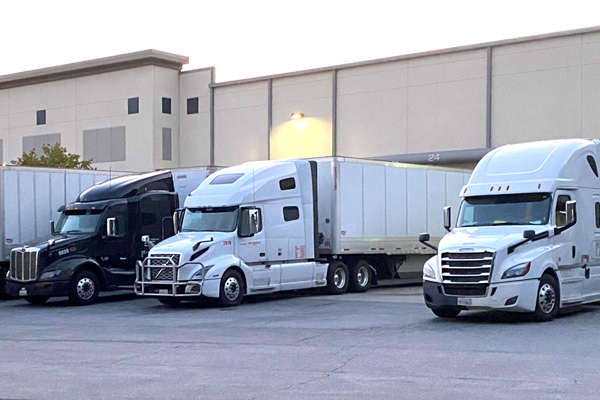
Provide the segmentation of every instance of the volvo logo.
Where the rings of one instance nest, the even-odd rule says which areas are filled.
[[[474,248],[461,248],[460,247],[459,252],[473,252],[474,250]]]

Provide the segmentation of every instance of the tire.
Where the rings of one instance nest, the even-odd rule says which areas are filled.
[[[173,307],[178,305],[181,303],[181,299],[177,298],[165,297],[160,297],[162,298],[158,298],[159,302],[169,307]]]
[[[25,300],[29,303],[35,305],[40,305],[45,304],[50,297],[48,296],[28,296],[30,297],[25,297]]]
[[[544,274],[540,280],[540,283],[538,287],[536,299],[536,308],[532,316],[535,321],[542,322],[553,320],[558,315],[560,303],[560,291],[558,283],[552,275]]]
[[[97,299],[100,288],[97,276],[91,271],[84,270],[76,273],[71,280],[69,287],[69,291],[68,296],[71,303],[75,305],[89,305],[94,303]]]
[[[460,309],[450,308],[439,308],[435,309],[432,309],[432,312],[438,317],[445,319],[452,319],[458,316],[461,311]]]
[[[219,304],[223,307],[231,307],[239,305],[242,302],[244,294],[244,286],[242,278],[238,271],[231,269],[226,271],[221,280],[219,296]]]
[[[346,292],[348,288],[349,284],[349,274],[347,266],[343,262],[339,261],[333,261],[329,263],[327,275],[327,280],[326,291],[330,294],[342,294]]]
[[[350,264],[349,271],[349,287],[350,291],[357,292],[366,292],[371,287],[372,277],[372,267],[367,261],[363,260],[359,260]]]

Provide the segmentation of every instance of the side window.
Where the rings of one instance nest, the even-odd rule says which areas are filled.
[[[116,233],[117,237],[122,237],[126,235],[127,229],[127,204],[118,204],[110,207],[106,214],[108,218],[116,218]],[[106,221],[103,229],[103,233],[105,237],[107,233],[106,228]]]
[[[257,208],[244,208],[241,213],[241,217],[240,224],[238,232],[240,237],[250,237],[262,230],[262,221],[261,210]]]
[[[166,237],[170,236],[172,228],[167,233],[164,229],[172,227],[172,210],[176,207],[174,197],[166,194],[153,194],[144,197],[140,200],[138,213],[139,233],[140,237],[144,235],[149,235],[152,241],[161,240]]]
[[[291,207],[284,207],[283,210],[283,214],[285,222],[299,219],[299,208],[295,206]]]
[[[555,212],[555,216],[556,226],[559,227],[566,225],[566,202],[572,199],[567,195],[559,195],[557,200]]]
[[[595,206],[595,214],[596,228],[600,228],[600,203],[596,201]]]
[[[287,179],[280,180],[279,183],[280,188],[282,191],[294,189],[296,188],[295,181],[295,179],[293,178],[285,178]]]

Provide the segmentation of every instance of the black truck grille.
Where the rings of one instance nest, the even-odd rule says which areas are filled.
[[[34,281],[37,279],[38,262],[39,248],[20,248],[11,250],[10,267],[10,271],[9,275],[11,279],[23,282]]]
[[[458,253],[451,253],[448,252],[441,255],[442,277],[445,293],[448,295],[463,296],[485,296],[488,287],[490,282],[494,253],[490,252]]]

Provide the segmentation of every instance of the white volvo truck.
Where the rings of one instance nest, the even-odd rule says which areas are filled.
[[[456,225],[440,242],[437,254],[424,265],[424,295],[426,304],[438,317],[454,318],[463,310],[492,309],[530,313],[535,320],[544,321],[553,319],[562,308],[600,300],[600,182],[598,164],[600,140],[573,139],[535,142],[500,147],[487,154],[477,165],[468,183],[461,191],[462,200]],[[445,225],[450,231],[450,209],[445,209]],[[420,238],[424,243],[429,238],[424,234]]]
[[[185,208],[179,212],[177,229],[179,233],[153,247],[144,261],[138,263],[135,291],[140,295],[156,297],[165,304],[174,305],[183,299],[192,300],[204,296],[218,299],[223,306],[239,305],[244,295],[262,294],[285,290],[326,287],[330,293],[343,293],[349,288],[355,291],[365,291],[378,279],[397,277],[400,265],[413,258],[419,260],[420,266],[433,252],[417,240],[418,233],[431,228],[439,239],[443,234],[441,215],[428,210],[438,210],[445,204],[459,204],[458,192],[468,179],[468,174],[445,169],[363,160],[330,157],[316,159],[255,162],[220,170],[205,181],[185,200]]]

